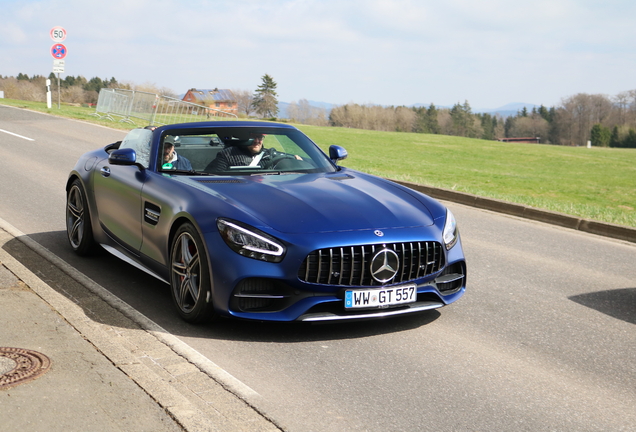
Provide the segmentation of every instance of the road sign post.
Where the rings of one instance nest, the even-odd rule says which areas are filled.
[[[59,110],[61,104],[60,73],[64,73],[65,65],[65,61],[63,60],[66,56],[68,51],[65,45],[61,43],[66,39],[67,33],[63,27],[57,26],[50,30],[50,35],[55,44],[51,47],[50,52],[54,59],[53,64],[53,73],[57,73],[58,105]],[[47,82],[47,87],[51,83]],[[48,88],[50,92],[50,87],[48,87]]]

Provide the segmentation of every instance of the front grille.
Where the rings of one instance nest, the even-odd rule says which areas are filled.
[[[383,285],[371,276],[371,261],[376,254],[385,248],[393,251],[397,254],[399,262],[399,268],[394,278],[386,283],[392,284],[410,281],[436,273],[443,268],[445,261],[442,245],[437,242],[414,242],[341,247],[321,249],[311,252],[305,259],[299,268],[298,275],[299,279],[304,282],[328,285],[357,286],[370,286]]]

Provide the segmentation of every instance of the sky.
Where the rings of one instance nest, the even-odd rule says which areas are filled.
[[[138,85],[149,84],[181,94],[192,88],[222,88],[254,91],[267,73],[276,81],[279,102],[292,102],[304,99],[335,104],[425,105],[450,106],[467,101],[475,109],[498,108],[514,102],[558,107],[562,99],[579,93],[614,95],[636,88],[636,3],[632,0],[287,0],[111,0],[104,2],[85,0],[0,0],[0,76],[49,75],[53,67],[51,28],[61,25],[67,32],[64,76],[98,77]]]

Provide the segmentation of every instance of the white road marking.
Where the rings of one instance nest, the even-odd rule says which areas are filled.
[[[1,129],[0,128],[0,132],[1,132],[18,137],[29,141],[35,141],[34,139],[30,138],[20,135],[14,133]]]

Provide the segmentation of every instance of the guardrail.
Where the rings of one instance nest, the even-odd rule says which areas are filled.
[[[214,117],[238,119],[238,115],[223,111],[173,98],[152,93],[121,89],[111,89],[103,88],[99,93],[95,116],[113,121],[117,121],[116,117],[120,117],[119,122],[135,123],[132,118],[148,122],[150,126],[201,121],[208,120]]]

